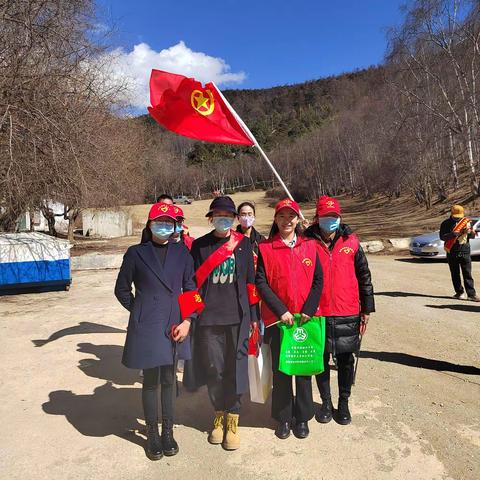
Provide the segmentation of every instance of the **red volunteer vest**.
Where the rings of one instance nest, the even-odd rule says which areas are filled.
[[[355,272],[354,259],[359,247],[359,241],[355,235],[350,235],[346,237],[340,237],[336,242],[331,252],[323,242],[319,241],[315,241],[317,247],[317,251],[323,270],[323,288],[319,308],[319,314],[323,316],[348,316],[359,315],[360,311],[360,304],[358,283]]]
[[[260,243],[259,247],[265,267],[267,281],[271,288],[291,313],[300,313],[312,287],[316,258],[316,242],[298,237],[297,243],[293,249],[285,245],[278,233],[273,238]],[[266,326],[278,321],[278,317],[262,301],[261,306],[261,315]]]

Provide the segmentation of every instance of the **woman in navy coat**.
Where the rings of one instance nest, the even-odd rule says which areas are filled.
[[[154,461],[160,459],[164,454],[170,456],[178,453],[178,445],[173,437],[174,400],[176,396],[175,365],[176,358],[186,360],[191,358],[189,341],[183,342],[189,333],[191,318],[186,318],[182,321],[179,303],[179,298],[184,292],[195,291],[193,261],[186,247],[180,243],[168,242],[175,229],[175,213],[172,206],[162,203],[156,203],[150,210],[147,228],[150,240],[130,247],[125,254],[115,287],[115,294],[120,303],[130,312],[126,341],[123,353],[122,363],[130,369],[143,369],[144,373],[142,393],[142,400],[147,428],[147,456]],[[158,384],[161,383],[162,428],[161,439],[158,430]],[[136,292],[132,293],[132,283]]]

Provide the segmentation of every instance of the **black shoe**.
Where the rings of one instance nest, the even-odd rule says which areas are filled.
[[[293,429],[293,432],[296,438],[303,439],[307,438],[309,434],[309,431],[308,422],[300,422],[296,423]]]
[[[279,423],[275,431],[275,435],[279,438],[281,439],[285,439],[289,437],[290,435],[290,422],[288,421],[282,421],[284,422],[279,422]]]
[[[163,458],[163,453],[162,444],[158,429],[158,424],[147,424],[147,428],[146,432],[147,436],[146,454],[149,459],[154,461]]]
[[[317,422],[322,423],[328,423],[332,420],[333,414],[333,407],[331,399],[330,398],[328,399],[322,400],[322,405],[320,409],[317,413],[315,419],[316,417]]]
[[[162,422],[162,427],[161,438],[163,453],[166,456],[172,456],[176,455],[179,451],[178,445],[173,436],[173,420],[163,419]]]
[[[351,415],[348,406],[348,399],[341,399],[343,398],[339,399],[338,408],[335,415],[335,420],[338,424],[343,425],[347,425],[351,423]]]

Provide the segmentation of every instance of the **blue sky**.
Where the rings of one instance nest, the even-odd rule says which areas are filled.
[[[400,6],[405,0],[293,0],[230,0],[202,2],[187,0],[98,0],[99,11],[106,24],[115,24],[116,32],[111,43],[124,58],[121,65],[124,70],[139,71],[158,63],[160,68],[175,70],[203,81],[214,80],[224,88],[257,88],[296,83],[362,68],[382,62],[386,46],[386,29],[401,22]]]

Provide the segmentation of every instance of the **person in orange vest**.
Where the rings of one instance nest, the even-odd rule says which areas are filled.
[[[269,239],[259,244],[259,254],[256,277],[256,284],[261,300],[261,315],[266,327],[264,340],[271,345],[273,378],[272,407],[272,416],[278,423],[275,433],[278,438],[283,439],[289,437],[291,429],[296,437],[302,439],[309,435],[308,421],[314,416],[311,376],[295,376],[296,394],[295,399],[293,394],[292,377],[279,371],[280,345],[280,330],[275,324],[280,322],[293,325],[293,314],[301,312],[303,321],[308,321],[317,311],[322,289],[322,271],[314,241],[304,239],[300,234],[299,224],[300,210],[297,203],[287,198],[276,204],[274,220]]]
[[[351,423],[351,416],[348,405],[354,373],[354,353],[359,351],[360,331],[364,332],[371,313],[375,311],[374,296],[371,275],[366,257],[357,237],[346,224],[342,223],[340,203],[335,199],[324,195],[318,199],[316,208],[315,223],[304,232],[307,237],[315,239],[319,258],[323,269],[324,286],[319,307],[319,314],[326,317],[326,343],[324,361],[326,371],[316,376],[317,383],[322,400],[322,406],[316,417],[320,423],[328,423],[333,417],[341,426]],[[338,380],[339,394],[338,407],[334,416],[330,387],[330,371],[329,362],[331,354],[338,367]]]
[[[451,209],[451,214],[449,218],[443,221],[440,227],[440,239],[445,242],[444,247],[447,252],[447,259],[450,270],[453,286],[455,291],[454,298],[464,300],[469,299],[475,302],[480,302],[480,297],[477,296],[474,286],[474,281],[472,275],[472,266],[469,240],[475,238],[476,234],[472,227],[471,223],[465,216],[464,207],[460,205],[453,205]],[[462,272],[465,288],[462,285],[460,270]]]

